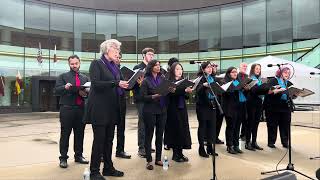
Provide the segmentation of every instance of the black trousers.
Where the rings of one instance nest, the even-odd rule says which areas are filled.
[[[239,146],[239,138],[241,122],[242,122],[244,117],[246,113],[246,108],[245,104],[241,104],[235,111],[230,114],[226,114],[225,116],[227,127],[226,125],[226,130],[225,134],[226,138],[226,145],[229,146]]]
[[[61,124],[60,140],[59,147],[60,151],[60,155],[59,159],[67,159],[70,157],[66,154],[68,154],[69,143],[69,139],[72,129],[74,133],[74,147],[75,157],[82,157],[83,150],[83,146],[84,134],[85,125],[82,121],[84,112],[84,110],[82,107],[74,106],[63,106],[63,104],[60,108],[60,126]]]
[[[248,113],[248,119],[246,135],[246,143],[248,143],[251,141],[252,143],[256,143],[258,128],[260,122],[262,111],[262,101],[261,104],[252,104],[248,103],[247,109]]]
[[[143,114],[143,109],[144,103],[139,102],[135,104],[137,105],[136,106],[138,113],[138,144],[139,150],[144,150],[145,146],[145,128]]]
[[[143,115],[144,122],[145,128],[145,144],[146,158],[147,162],[152,162],[151,149],[151,145],[154,132],[154,129],[156,129],[156,137],[155,141],[156,153],[156,161],[161,161],[162,148],[163,140],[163,136],[166,120],[166,113],[159,114],[155,114],[144,112]]]
[[[126,107],[126,101],[125,96],[121,96],[120,99],[120,115],[118,120],[117,121],[117,143],[116,152],[119,153],[124,151],[125,137],[125,125]]]
[[[244,111],[241,111],[240,110],[239,115],[241,119],[241,126],[240,137],[245,137],[246,135],[248,124],[247,107],[246,109],[247,103],[245,102],[243,103],[239,103],[242,105],[240,105],[242,110],[244,109]]]
[[[276,112],[266,111],[267,126],[268,132],[268,144],[275,144],[277,137],[277,131],[278,127],[279,127],[281,142],[283,145],[287,145],[288,143],[288,136],[291,120],[291,113],[290,111],[280,112]]]
[[[219,112],[221,111],[217,110],[216,113],[216,139],[220,138],[219,137],[219,136],[221,129],[224,115]]]
[[[211,107],[203,107],[197,106],[196,108],[196,112],[199,125],[197,135],[198,133],[198,141],[200,146],[204,146],[204,141],[206,140],[208,145],[212,144],[215,142],[216,138],[216,131],[215,133],[216,127],[216,109],[212,109]]]
[[[110,171],[114,169],[112,160],[111,155],[112,157],[112,149],[114,136],[115,124],[111,123],[105,126],[100,126],[92,125],[94,139],[93,140],[91,158],[90,168],[91,174],[97,174],[100,172],[101,154],[103,154],[104,164],[103,172],[104,171]]]

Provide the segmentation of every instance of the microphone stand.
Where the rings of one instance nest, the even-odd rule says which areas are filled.
[[[206,81],[208,84],[210,91],[214,97],[214,99],[216,103],[221,114],[223,114],[223,111],[220,104],[217,99],[217,97],[214,92],[208,80],[208,77],[204,71],[204,70],[201,66],[200,64],[200,67],[204,77],[205,77]],[[216,163],[215,156],[216,152],[215,147],[215,142],[213,142],[212,145],[213,153],[212,157],[213,173],[213,178],[210,180],[214,180],[218,179],[216,177]],[[214,106],[213,102],[211,101],[213,109],[215,109]],[[214,133],[216,133],[215,131]]]
[[[277,170],[261,172],[262,175],[275,172],[284,171],[292,171],[297,173],[309,179],[314,180],[313,178],[294,169],[294,164],[292,162],[292,157],[291,159],[292,154],[291,147],[291,118],[290,121],[288,129],[288,142],[289,160],[288,164],[286,168]],[[293,112],[294,112],[295,107],[292,99],[288,93],[288,105],[292,113]],[[279,63],[277,65],[279,69],[281,78],[285,81],[282,75],[282,70]],[[287,92],[288,90],[288,88],[287,83],[284,82],[286,87],[285,87]]]

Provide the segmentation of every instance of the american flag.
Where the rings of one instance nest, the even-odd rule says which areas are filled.
[[[37,59],[38,63],[41,64],[43,62],[42,55],[41,43],[39,42],[38,54]]]

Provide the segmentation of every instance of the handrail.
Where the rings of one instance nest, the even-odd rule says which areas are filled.
[[[310,52],[314,50],[316,47],[320,46],[320,41],[319,43],[309,50],[302,55],[293,62],[295,62],[299,61],[301,59]]]

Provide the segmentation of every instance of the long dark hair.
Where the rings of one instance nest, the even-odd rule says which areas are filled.
[[[233,69],[237,69],[234,67],[229,67],[226,72],[225,75],[224,80],[226,83],[232,81],[232,79],[230,75],[230,74]]]
[[[255,70],[256,66],[260,66],[260,72],[258,76],[259,78],[261,75],[261,65],[259,64],[255,64],[257,63],[253,64],[252,63],[249,75],[251,78],[252,75],[257,76],[255,74]]]
[[[183,66],[178,62],[176,62],[172,64],[170,68],[168,74],[169,72],[169,78],[167,79],[171,80],[175,80],[175,69],[177,65],[180,65],[182,69],[183,72]],[[183,80],[184,76],[183,78],[183,74],[182,72],[182,77],[181,77]]]
[[[156,60],[152,60],[147,64],[146,69],[145,77],[146,76],[152,76],[152,72],[154,65],[155,67],[158,62],[160,63],[160,61]],[[161,74],[161,71],[158,73]]]
[[[211,64],[210,61],[207,61],[202,63],[200,68],[199,69],[198,74],[197,72],[197,76],[202,76],[203,74],[203,72],[207,66]]]

